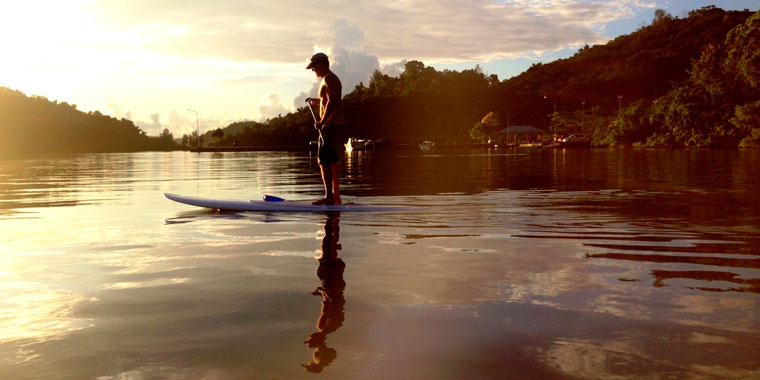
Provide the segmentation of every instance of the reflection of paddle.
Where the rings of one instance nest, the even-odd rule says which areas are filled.
[[[317,128],[316,125],[316,124],[318,121],[312,107],[311,102],[312,98],[306,98],[306,100],[304,100],[308,103],[308,107],[313,118],[315,125],[315,130],[316,128],[318,132],[320,137],[324,142],[324,138],[323,138],[321,129]]]

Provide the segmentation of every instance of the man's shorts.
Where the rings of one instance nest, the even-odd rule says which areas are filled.
[[[347,140],[344,137],[345,133],[344,131],[346,126],[332,123],[324,126],[320,135],[318,150],[318,163],[321,165],[331,165],[340,161],[343,157],[345,153],[345,144]]]

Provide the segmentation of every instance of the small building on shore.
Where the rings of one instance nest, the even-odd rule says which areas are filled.
[[[522,125],[518,126],[510,126],[498,131],[499,138],[498,139],[500,143],[515,144],[536,143],[540,142],[543,135],[546,131],[527,125]]]

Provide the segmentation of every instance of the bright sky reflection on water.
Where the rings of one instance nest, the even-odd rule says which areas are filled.
[[[166,192],[234,199],[258,199],[268,192],[294,199],[315,199],[321,190],[316,165],[308,154],[270,152],[226,154],[155,153],[88,155],[0,162],[0,378],[313,378],[316,370],[331,378],[423,378],[710,377],[755,377],[760,369],[760,302],[760,201],[756,170],[760,157],[755,151],[543,151],[493,152],[353,152],[344,165],[346,198],[368,204],[413,204],[422,208],[405,212],[314,214],[215,213],[170,202],[160,194]]]

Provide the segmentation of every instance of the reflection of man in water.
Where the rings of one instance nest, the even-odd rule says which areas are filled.
[[[322,284],[312,294],[322,296],[321,312],[316,325],[317,331],[308,336],[305,343],[308,348],[314,349],[312,361],[303,366],[310,372],[320,373],[324,367],[329,365],[337,356],[335,349],[326,346],[326,335],[340,328],[344,320],[344,310],[345,300],[343,294],[346,284],[343,278],[345,264],[338,256],[338,250],[342,248],[339,243],[339,213],[335,215],[329,215],[325,223],[325,235],[322,241],[322,256],[318,259],[319,263],[317,274]]]

